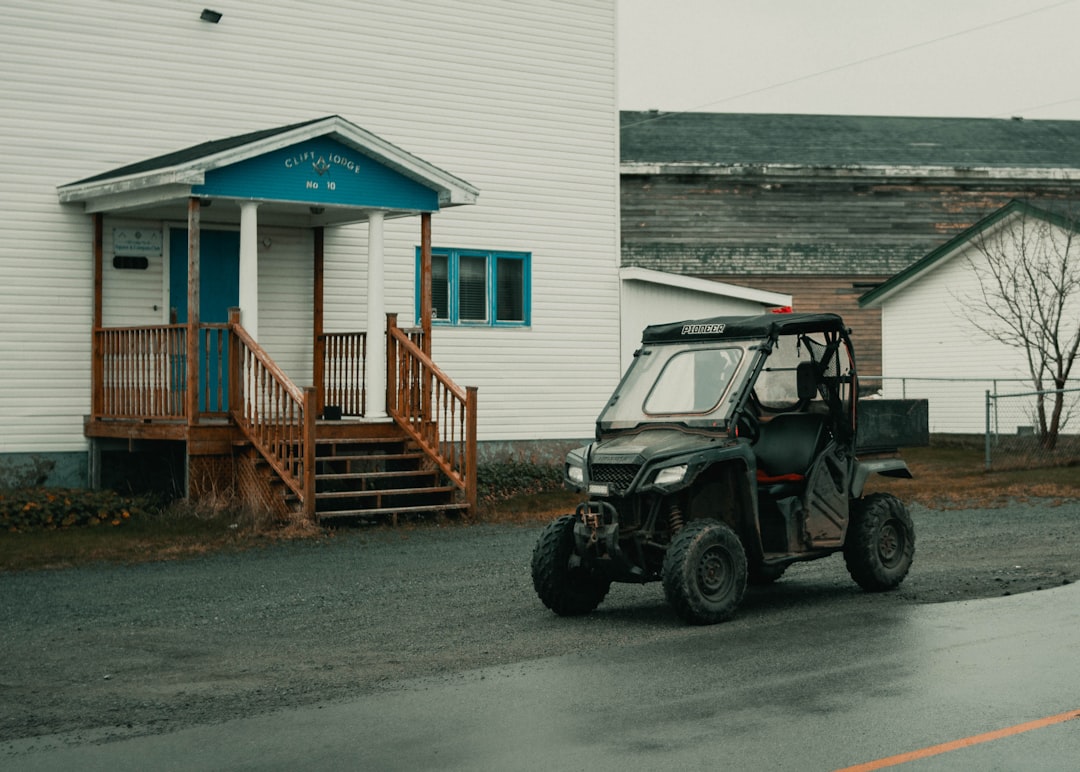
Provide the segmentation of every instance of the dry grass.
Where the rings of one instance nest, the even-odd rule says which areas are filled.
[[[196,507],[178,506],[152,518],[109,529],[80,528],[58,531],[0,534],[0,570],[25,570],[68,567],[96,562],[125,563],[186,558],[211,553],[248,550],[283,540],[323,537],[327,531],[313,524],[278,524],[263,513],[247,511],[224,499]],[[998,471],[986,472],[981,450],[961,447],[932,447],[906,450],[903,455],[915,476],[913,480],[872,477],[867,491],[890,491],[910,503],[919,503],[939,510],[994,506],[1028,498],[1057,499],[1080,499],[1080,476],[1076,467]],[[561,514],[573,511],[581,499],[578,494],[561,490],[517,496],[500,502],[485,502],[469,522],[530,525],[545,522]],[[461,521],[444,519],[411,523],[406,527],[448,526]]]
[[[933,508],[952,509],[1001,506],[1010,501],[1032,498],[1053,499],[1074,499],[1080,497],[1080,473],[1075,466],[987,471],[982,450],[963,447],[930,447],[907,449],[902,454],[913,474],[913,479],[897,479],[874,476],[868,482],[868,490],[891,492],[910,503],[919,503]]]

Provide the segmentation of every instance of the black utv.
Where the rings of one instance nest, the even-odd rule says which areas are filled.
[[[748,583],[775,582],[790,564],[842,552],[852,579],[869,592],[893,589],[906,577],[914,555],[914,530],[907,508],[895,496],[879,493],[862,496],[869,474],[912,477],[904,461],[895,455],[860,460],[856,455],[858,383],[849,332],[838,315],[789,313],[744,317],[723,317],[650,326],[644,332],[641,348],[597,421],[596,442],[568,453],[565,469],[566,484],[588,495],[575,514],[560,517],[544,528],[532,555],[532,579],[541,601],[560,616],[589,613],[604,599],[612,582],[662,582],[667,599],[686,622],[707,625],[729,619],[742,600]]]

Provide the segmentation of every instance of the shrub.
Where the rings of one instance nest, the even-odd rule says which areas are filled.
[[[97,491],[78,489],[16,488],[0,491],[0,529],[11,532],[19,532],[42,529],[51,530],[85,526],[98,526],[117,527],[128,523],[131,519],[145,516],[156,510],[149,497],[122,496],[114,491]]]
[[[563,475],[561,467],[527,462],[508,461],[478,465],[477,472],[478,497],[481,501],[490,502],[507,500],[516,496],[558,490],[562,487]]]

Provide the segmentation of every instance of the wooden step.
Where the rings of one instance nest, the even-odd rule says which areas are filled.
[[[320,463],[326,461],[374,461],[401,460],[416,460],[425,458],[425,454],[420,451],[409,451],[400,453],[369,453],[347,454],[337,454],[330,456],[316,456],[316,461]]]
[[[426,476],[437,477],[437,470],[415,469],[416,470],[341,473],[316,473],[316,481],[337,481],[379,479],[395,479]]]
[[[383,497],[426,495],[436,495],[455,492],[456,488],[452,486],[439,486],[435,487],[387,488],[361,490],[325,491],[316,493],[316,501],[353,498],[360,499]]]
[[[372,427],[325,426],[320,422],[314,448],[316,469],[315,515],[319,521],[392,519],[396,524],[398,515],[417,516],[467,512],[468,505],[458,501],[458,490],[414,443],[412,439],[391,425],[381,425],[371,434],[366,433]],[[297,506],[299,498],[286,487],[282,492],[285,501]],[[282,440],[277,448],[295,453],[298,444]],[[270,479],[277,479],[269,468]]]
[[[317,513],[317,518],[321,521],[340,519],[361,519],[395,517],[399,515],[420,514],[454,513],[467,510],[467,504],[461,503],[447,503],[419,506],[374,508],[370,509],[330,511]]]
[[[397,446],[404,447],[408,445],[410,440],[406,437],[362,437],[346,438],[339,437],[335,438],[317,438],[315,443],[316,449],[340,446],[373,446],[378,447]]]

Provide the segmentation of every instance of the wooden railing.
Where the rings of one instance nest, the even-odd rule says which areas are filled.
[[[103,328],[94,330],[92,417],[98,419],[182,420],[187,417],[187,325],[173,325]],[[228,384],[229,330],[227,324],[200,324],[199,413],[211,417],[225,417],[228,412]]]
[[[387,410],[394,419],[435,462],[449,479],[464,492],[470,511],[474,511],[477,503],[477,455],[476,422],[477,392],[475,387],[463,388],[457,385],[434,364],[408,332],[397,327],[395,315],[388,316],[387,363]]]
[[[204,324],[199,327],[198,415],[230,417],[287,486],[300,498],[306,516],[315,517],[315,429],[321,406],[316,387],[299,388],[240,325],[238,312],[227,324]],[[389,316],[387,343],[387,411],[464,494],[471,510],[476,507],[476,388],[460,388],[425,355],[422,332],[397,328],[394,315]],[[172,325],[95,329],[92,383],[92,419],[190,420],[188,398],[187,325]],[[365,414],[366,334],[361,332],[321,335],[324,405],[340,405],[343,415]]]
[[[199,414],[210,417],[227,417],[230,411],[229,398],[229,369],[231,344],[230,325],[221,323],[208,323],[199,325],[200,346],[199,383],[198,387],[199,405]]]
[[[237,376],[230,379],[229,390],[230,411],[236,424],[283,481],[301,500],[304,514],[312,519],[315,513],[315,436],[317,409],[316,391],[313,386],[300,390],[239,324],[236,320],[231,325],[230,372]]]
[[[318,337],[316,360],[322,363],[322,374],[323,390],[320,408],[333,407],[339,408],[342,416],[364,416],[366,412],[366,392],[364,386],[366,379],[367,334],[363,332],[324,333]]]
[[[186,351],[187,329],[183,324],[147,327],[98,328],[94,332],[92,418],[183,419],[186,414]]]

